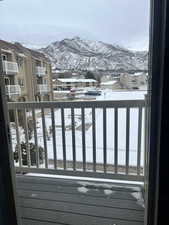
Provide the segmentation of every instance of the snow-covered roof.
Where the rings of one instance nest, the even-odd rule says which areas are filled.
[[[116,81],[105,81],[107,82],[102,82],[101,85],[112,85],[118,82]]]
[[[5,49],[1,49],[1,51],[6,52],[11,54],[13,52],[11,50]]]
[[[57,90],[53,90],[53,93],[58,93],[67,94],[71,92],[69,91]]]
[[[18,53],[19,56],[22,57],[26,57],[26,55],[22,53]]]
[[[68,78],[61,78],[57,79],[57,80],[64,83],[65,82],[77,83],[81,82],[79,83],[93,82],[98,82],[96,80],[92,79],[82,79]]]
[[[138,72],[130,75],[135,76],[145,75],[146,74],[142,72]]]

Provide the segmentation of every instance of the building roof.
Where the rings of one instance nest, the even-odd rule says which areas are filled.
[[[2,40],[0,40],[0,49],[3,50],[11,51],[12,50],[16,52],[17,53],[22,53],[23,54],[24,53],[24,49],[19,47],[18,45],[12,43]]]
[[[94,82],[98,82],[96,80],[92,79],[82,79],[68,78],[62,78],[64,79],[60,78],[58,79],[57,80],[64,83],[65,82],[78,83],[80,82],[81,83]]]
[[[138,72],[130,75],[135,76],[139,76],[144,75],[146,74],[142,72]]]
[[[101,85],[106,85],[104,86],[108,85],[112,85],[118,82],[116,81],[112,80],[114,81],[110,81],[102,82]]]
[[[23,56],[31,54],[32,57],[38,58],[42,59],[46,61],[50,61],[49,60],[43,53],[30,49],[25,47],[19,43],[15,42],[17,43],[12,43],[2,40],[0,40],[0,49],[2,50],[13,51],[20,55],[20,57],[22,53],[22,57]]]

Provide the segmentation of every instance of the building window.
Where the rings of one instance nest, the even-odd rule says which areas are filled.
[[[7,61],[7,56],[3,54],[2,55],[2,59],[3,61]]]
[[[5,78],[5,85],[10,85],[10,82],[8,78]]]
[[[44,79],[43,82],[43,84],[48,84],[48,80]]]
[[[19,67],[22,67],[23,63],[23,58],[18,56],[17,56],[16,60]]]
[[[24,80],[20,78],[18,79],[18,83],[20,86],[24,86]]]
[[[136,83],[136,80],[131,80],[132,83]]]

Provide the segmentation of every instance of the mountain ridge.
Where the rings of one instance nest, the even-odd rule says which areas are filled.
[[[38,49],[42,52],[51,60],[52,64],[53,70],[59,69],[60,70],[89,70],[93,71],[102,70],[106,71],[107,70],[112,70],[116,71],[120,70],[127,71],[132,70],[136,71],[141,70],[147,70],[148,66],[148,52],[144,51],[132,51],[122,47],[118,45],[114,45],[100,41],[93,41],[81,39],[80,37],[75,37],[71,39],[66,38],[60,41],[53,42],[45,48]]]

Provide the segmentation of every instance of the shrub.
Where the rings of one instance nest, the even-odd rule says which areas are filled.
[[[31,166],[32,166],[36,165],[36,151],[37,151],[36,147],[34,143],[29,143],[30,153]],[[27,152],[26,145],[28,145],[24,142],[23,142],[20,144],[22,156],[22,165],[28,165],[27,156]],[[43,164],[44,153],[44,149],[40,146],[38,146],[39,156],[39,163],[42,164]],[[15,162],[18,162],[19,158],[19,153],[18,155],[19,149],[19,144],[17,144],[15,148],[14,157]]]

